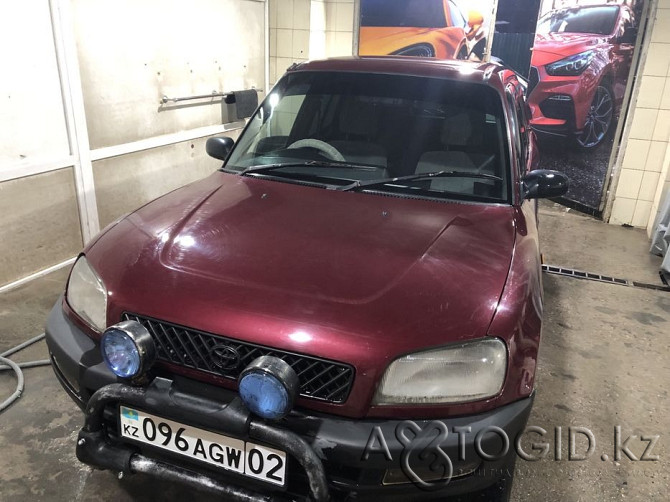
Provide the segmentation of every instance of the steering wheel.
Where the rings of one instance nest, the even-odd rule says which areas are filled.
[[[311,138],[307,138],[296,141],[287,147],[289,149],[294,149],[307,147],[316,149],[324,153],[331,160],[343,162],[346,160],[343,155],[333,146],[321,140]]]

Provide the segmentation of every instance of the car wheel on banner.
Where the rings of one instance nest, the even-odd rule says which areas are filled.
[[[597,89],[590,107],[584,129],[574,137],[577,147],[587,151],[599,147],[608,136],[611,131],[614,117],[614,100],[612,90],[605,84],[601,84]]]

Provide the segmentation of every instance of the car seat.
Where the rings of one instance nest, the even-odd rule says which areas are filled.
[[[445,118],[440,139],[444,149],[424,152],[419,159],[415,172],[416,174],[444,171],[459,171],[471,173],[495,174],[495,155],[485,152],[483,128],[486,118],[484,113],[472,110],[459,110]],[[472,178],[436,178],[430,181],[430,189],[475,194],[475,183],[488,181]]]
[[[374,105],[368,102],[355,100],[349,100],[344,103],[342,112],[339,117],[339,130],[344,139],[331,140],[327,142],[333,146],[350,162],[383,167],[387,167],[387,154],[384,147],[375,142],[374,138],[378,131],[379,117]]]

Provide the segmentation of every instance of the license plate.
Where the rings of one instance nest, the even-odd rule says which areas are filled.
[[[281,486],[285,485],[286,463],[286,453],[272,448],[179,423],[124,406],[120,406],[120,425],[122,437],[157,447],[189,458],[198,460],[222,469]]]

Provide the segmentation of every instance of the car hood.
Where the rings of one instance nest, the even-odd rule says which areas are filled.
[[[85,252],[110,292],[107,321],[114,324],[127,311],[263,345],[351,363],[373,383],[391,359],[403,353],[486,335],[508,274],[515,236],[512,206],[437,202],[364,193],[342,192],[221,173],[217,174],[154,201],[118,223]]]
[[[453,28],[428,28],[406,27],[361,27],[361,32],[359,44],[359,55],[379,55],[390,54],[401,49],[414,45],[422,43],[426,43],[435,46],[437,41],[445,39],[453,42],[449,46],[453,49],[457,47],[459,42],[457,30]]]
[[[560,33],[536,34],[533,50],[532,64],[536,66],[540,66],[563,59],[563,58],[596,48],[605,42],[606,38],[601,36],[590,34]]]

